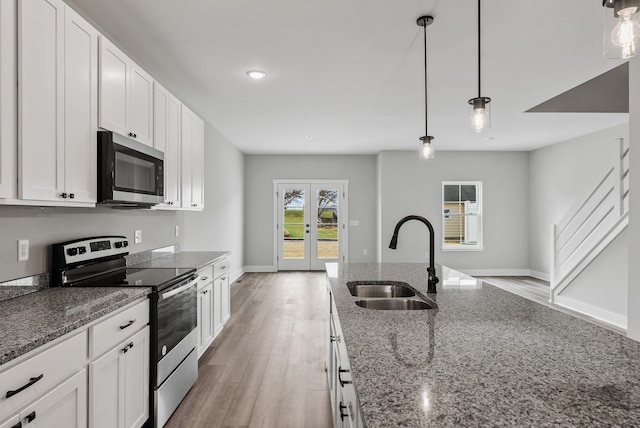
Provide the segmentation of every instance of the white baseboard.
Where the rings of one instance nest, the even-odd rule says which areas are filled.
[[[277,268],[275,266],[271,265],[269,266],[245,266],[244,268],[244,272],[277,272]]]
[[[529,276],[545,281],[549,282],[550,280],[550,274],[548,273],[538,271],[534,270],[529,270]]]
[[[230,282],[232,283],[234,282],[242,276],[245,272],[246,271],[242,268],[233,270],[232,271],[230,278]]]
[[[554,303],[558,305],[583,314],[615,326],[625,330],[627,329],[627,317],[616,313],[611,312],[583,302],[567,297],[559,295],[554,295]]]

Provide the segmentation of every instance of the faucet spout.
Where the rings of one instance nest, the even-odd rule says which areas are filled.
[[[427,293],[436,293],[436,285],[439,281],[436,275],[435,269],[434,252],[434,230],[432,225],[425,217],[414,215],[410,215],[403,218],[396,224],[391,241],[388,248],[395,250],[397,247],[398,233],[403,224],[411,220],[416,220],[425,224],[429,231],[429,266],[427,270],[428,274],[428,286]]]

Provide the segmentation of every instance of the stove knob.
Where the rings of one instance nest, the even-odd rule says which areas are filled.
[[[72,256],[74,256],[78,254],[78,249],[76,248],[71,248],[67,249],[67,255]]]
[[[126,241],[122,241],[123,248],[124,247],[128,247],[128,241],[124,240]]]
[[[78,253],[81,254],[85,254],[87,251],[86,247],[78,247]]]
[[[123,245],[123,243],[119,241],[118,241],[114,243],[115,248],[121,248]]]

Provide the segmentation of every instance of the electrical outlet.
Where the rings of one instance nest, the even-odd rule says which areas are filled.
[[[18,240],[18,261],[25,261],[29,260],[29,240]]]
[[[366,249],[364,249],[363,252],[364,255],[367,255],[368,254],[368,250]]]
[[[142,230],[135,230],[134,233],[134,243],[138,244],[141,243],[142,243]]]
[[[175,237],[178,237],[179,235],[179,226],[176,225],[175,228]]]

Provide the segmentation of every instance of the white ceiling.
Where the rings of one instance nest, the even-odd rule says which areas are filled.
[[[600,0],[484,0],[483,5],[483,96],[492,97],[492,130],[487,134],[473,134],[468,128],[468,99],[477,96],[476,0],[73,0],[76,5],[165,86],[246,153],[376,153],[382,150],[416,149],[424,130],[423,48],[422,29],[415,22],[420,15],[432,14],[436,21],[427,28],[429,71],[429,134],[435,136],[435,150],[530,150],[627,122],[628,114],[576,113],[523,113],[527,110],[622,63],[601,57],[603,13]],[[261,81],[254,81],[244,74],[249,69],[264,69],[269,75]]]

